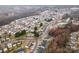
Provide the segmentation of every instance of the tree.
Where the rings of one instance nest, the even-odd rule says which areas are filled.
[[[20,36],[20,32],[16,32],[15,35],[15,37],[19,37]]]
[[[40,23],[40,26],[43,26],[43,23]]]
[[[26,30],[22,30],[21,32],[21,36],[22,35],[26,34]]]
[[[22,32],[17,32],[15,33],[15,37],[18,37],[26,34],[26,31],[24,30],[20,31]]]
[[[33,32],[35,37],[39,37],[39,33],[35,31]]]
[[[37,29],[37,27],[34,27],[35,32]]]
[[[9,37],[11,37],[11,33],[9,33]]]

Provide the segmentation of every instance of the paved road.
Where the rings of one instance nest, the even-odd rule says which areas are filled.
[[[43,33],[42,34],[36,42],[36,45],[33,51],[34,52],[39,45],[41,43],[38,42],[41,36],[41,42],[42,40],[43,42],[42,38],[43,40],[48,34],[48,30],[49,28],[47,27],[51,26],[52,22],[51,22],[45,26],[43,30]],[[46,47],[48,45],[47,43]]]
[[[39,43],[40,42],[38,42],[40,38],[38,38],[37,40],[36,38],[36,43],[34,49],[33,48],[32,53],[34,53],[35,52],[37,47],[38,47]],[[44,34],[39,37],[44,37],[45,34],[44,33],[45,33],[47,28],[49,24],[48,24],[43,31],[43,33]]]
[[[34,48],[31,53],[34,53],[37,47],[38,43],[38,39],[36,39],[35,47]]]

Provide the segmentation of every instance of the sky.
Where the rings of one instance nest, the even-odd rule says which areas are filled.
[[[79,0],[0,0],[0,4],[3,5],[78,5],[79,4]]]

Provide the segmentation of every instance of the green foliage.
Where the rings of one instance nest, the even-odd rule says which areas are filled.
[[[39,33],[35,31],[33,33],[35,37],[39,37]]]
[[[40,27],[43,26],[43,23],[40,23]]]
[[[20,32],[16,32],[18,33],[15,33],[15,37],[19,37],[20,36]]]
[[[33,33],[35,37],[39,37],[39,33],[37,32],[38,28],[36,27],[34,27],[34,32],[31,33]]]
[[[26,32],[27,31],[23,30],[20,32],[15,33],[15,37],[19,37],[26,34]]]
[[[35,32],[37,29],[37,27],[34,27]]]
[[[37,37],[39,37],[39,33],[37,32],[35,32],[34,36]]]
[[[26,31],[24,29],[22,32],[21,30],[21,35],[27,34],[26,33]]]

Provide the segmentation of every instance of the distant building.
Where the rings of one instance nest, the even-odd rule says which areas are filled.
[[[71,44],[70,45],[72,49],[77,49],[77,34],[78,36],[77,32],[73,32],[72,34],[71,32]]]
[[[66,25],[71,25],[72,24],[72,20],[69,19],[71,18],[67,18],[66,20],[62,22],[57,24],[59,28],[64,28],[68,26]]]
[[[50,17],[49,15],[49,17],[44,20],[48,22],[49,22],[53,20],[53,17]]]

